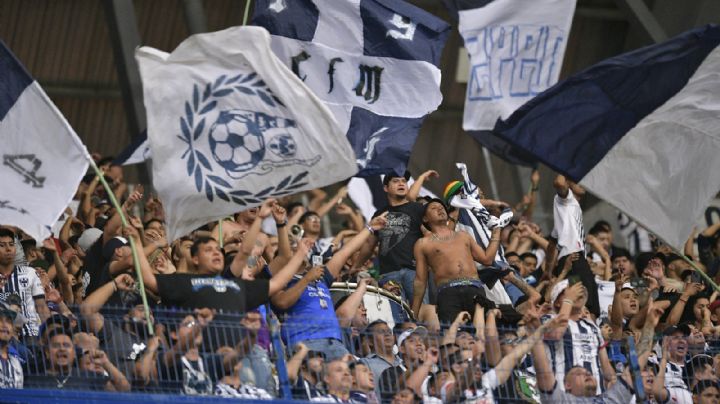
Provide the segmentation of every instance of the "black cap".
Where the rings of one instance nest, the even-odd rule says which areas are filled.
[[[17,316],[17,313],[9,308],[9,306],[5,303],[0,302],[0,317],[4,317],[10,319],[12,323],[12,321],[14,321]]]
[[[63,333],[68,335],[72,335],[72,329],[71,320],[67,317],[61,314],[55,314],[52,315],[40,325],[39,334],[42,338],[49,327],[53,327],[53,330],[59,330],[58,332],[54,332],[54,334]]]
[[[103,257],[107,260],[111,260],[116,249],[124,246],[128,245],[128,241],[122,237],[114,237],[105,243],[102,250]]]
[[[711,380],[700,380],[698,382],[693,389],[693,394],[696,395],[700,395],[705,389],[713,387],[720,391],[720,385],[717,381]]]
[[[690,327],[686,324],[678,324],[680,325],[676,325],[668,327],[663,331],[663,335],[666,336],[670,336],[677,332],[682,332],[685,336],[689,336],[691,333]]]
[[[405,180],[409,180],[411,174],[407,171],[405,171],[403,175],[398,175],[397,173],[393,172],[385,175],[383,179],[383,185],[386,186],[389,184],[390,180],[397,177],[401,177],[407,179]]]

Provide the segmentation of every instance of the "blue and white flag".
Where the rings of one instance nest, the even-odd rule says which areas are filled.
[[[687,239],[696,220],[720,188],[720,72],[720,26],[712,25],[687,32],[663,43],[636,50],[604,61],[559,83],[522,107],[505,122],[498,122],[496,132],[506,140],[524,149],[555,170],[566,175],[627,214],[646,228],[674,247],[681,247]]]
[[[470,132],[471,136],[494,153],[512,163],[532,166],[535,160],[529,155],[513,147],[491,132],[498,118],[506,119],[519,107],[538,94],[555,84],[558,80],[570,31],[576,0],[446,0],[458,13],[460,31],[470,58],[470,67],[464,111],[463,129]]]
[[[145,130],[136,138],[114,159],[113,164],[118,165],[129,165],[142,163],[151,158],[150,144],[147,135],[147,131]]]
[[[438,107],[441,102],[439,60],[450,28],[448,24],[426,12],[401,0],[257,0],[252,24],[266,27],[273,36],[273,50],[333,112],[342,130],[346,133],[356,154],[361,176],[392,172],[403,173],[424,117]]]
[[[86,174],[90,157],[86,148],[57,108],[7,47],[0,40],[0,140],[0,157],[2,161],[0,168],[0,224],[17,226],[37,240],[42,240],[51,235],[51,228],[71,201],[82,178]]]
[[[270,36],[264,28],[245,26],[212,33],[194,35],[183,41],[170,55],[145,46],[136,51],[143,83],[145,104],[148,118],[148,135],[153,156],[153,182],[166,209],[169,238],[174,240],[202,225],[238,211],[259,205],[266,198],[283,196],[327,185],[353,176],[357,171],[352,148],[327,108],[273,53],[270,47]]]

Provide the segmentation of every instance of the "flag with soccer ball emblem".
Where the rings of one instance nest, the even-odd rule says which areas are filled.
[[[279,197],[330,184],[348,178],[357,172],[353,150],[327,107],[287,68],[274,55],[270,47],[270,36],[265,29],[257,27],[237,27],[218,32],[194,35],[184,41],[170,54],[146,47],[139,48],[136,52],[143,83],[145,104],[148,114],[148,136],[153,156],[153,183],[166,208],[169,238],[173,240],[204,224],[233,213],[258,205],[266,198]]]

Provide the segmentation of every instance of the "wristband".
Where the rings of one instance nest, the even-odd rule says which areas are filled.
[[[501,241],[499,238],[491,238],[491,242],[494,241],[499,241],[497,242]]]
[[[112,283],[113,285],[113,292],[117,292],[118,288],[115,280],[113,279]]]
[[[571,305],[574,305],[574,301],[570,299],[564,299],[563,302],[563,304],[567,303]]]
[[[282,223],[276,223],[276,227],[279,228],[285,227],[287,224],[287,220],[286,220]]]
[[[369,231],[371,235],[374,235],[375,234],[375,230],[368,224],[366,224],[365,228]]]

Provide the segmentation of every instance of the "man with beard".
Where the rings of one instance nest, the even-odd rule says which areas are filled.
[[[23,389],[23,373],[22,366],[18,358],[10,352],[9,347],[10,342],[13,336],[14,321],[16,317],[17,313],[0,304],[0,389],[8,388],[19,389]]]
[[[81,315],[88,323],[88,331],[98,336],[102,348],[118,361],[118,365],[127,375],[134,367],[134,363],[146,349],[148,344],[148,329],[144,314],[144,309],[142,305],[137,305],[131,308],[123,318],[123,326],[119,327],[111,321],[106,321],[103,315],[99,313],[109,299],[118,291],[129,291],[134,290],[135,284],[133,278],[128,274],[121,274],[111,281],[97,289],[84,300],[80,307]],[[152,315],[150,321],[154,321]]]

